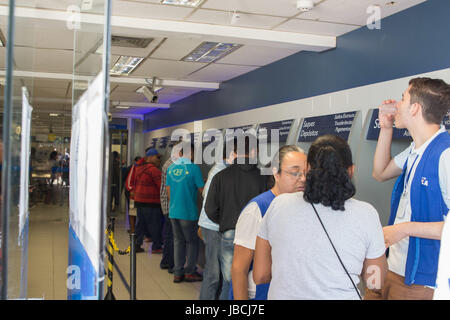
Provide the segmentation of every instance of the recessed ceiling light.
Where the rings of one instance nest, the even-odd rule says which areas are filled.
[[[117,109],[128,109],[131,107],[127,106],[121,106],[119,105],[114,107]]]
[[[191,62],[211,63],[220,59],[239,48],[243,46],[239,44],[227,43],[207,42],[203,42],[195,49],[189,54],[182,59],[182,61]]]
[[[204,0],[161,0],[162,5],[163,4],[172,5],[186,6],[191,7],[196,7],[200,5]]]
[[[52,117],[57,117],[60,115],[57,113],[50,113],[49,116]]]
[[[112,75],[128,75],[142,62],[144,58],[140,57],[124,56],[120,56],[120,57],[113,67],[111,68],[110,73]]]

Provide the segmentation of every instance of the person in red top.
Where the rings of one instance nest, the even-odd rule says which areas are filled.
[[[161,156],[156,149],[151,148],[146,151],[145,157],[138,161],[134,167],[127,182],[127,188],[130,192],[130,197],[134,199],[137,210],[136,241],[137,248],[135,252],[143,252],[144,250],[141,246],[146,233],[151,235],[153,242],[152,249],[152,253],[162,253],[162,234],[161,225],[162,213],[160,199],[161,173],[159,169],[161,162]]]

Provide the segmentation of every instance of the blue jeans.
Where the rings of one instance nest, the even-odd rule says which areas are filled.
[[[174,276],[182,276],[185,274],[191,274],[195,273],[198,256],[199,246],[197,233],[198,221],[194,221],[177,219],[171,219],[174,238]],[[187,260],[186,269],[184,266]]]
[[[162,259],[160,265],[166,265],[170,267],[168,268],[173,268],[174,266],[174,244],[173,237],[172,224],[167,214],[166,216],[164,216],[165,221],[163,229],[163,244],[164,242]]]
[[[231,279],[231,269],[234,251],[234,243],[233,243],[235,235],[235,229],[225,231],[221,235],[221,254],[220,258],[221,270],[223,279],[222,290],[223,294],[220,295],[226,297],[225,299],[228,299],[229,295]]]
[[[162,212],[160,207],[147,207],[143,206],[141,207],[137,207],[137,213],[136,236],[136,245],[141,246],[143,242],[144,236],[149,234],[152,238],[153,243],[152,250],[161,249],[162,247],[162,237],[161,222]]]
[[[228,296],[228,292],[221,290],[222,284],[220,264],[221,242],[221,234],[217,231],[215,231],[201,227],[201,231],[205,245],[205,265],[203,273],[203,279],[199,299],[202,300],[217,300],[217,298],[221,300],[226,300]]]

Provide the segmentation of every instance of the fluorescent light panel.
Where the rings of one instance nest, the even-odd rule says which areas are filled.
[[[113,67],[111,68],[110,73],[112,75],[128,75],[142,62],[144,58],[139,57],[125,56],[120,56],[120,57]]]
[[[189,54],[182,59],[182,61],[191,62],[211,63],[220,59],[239,48],[243,46],[239,44],[227,43],[207,42],[203,42],[195,49]]]
[[[204,0],[161,0],[162,5],[163,4],[172,5],[185,6],[192,7],[196,7],[200,5]]]

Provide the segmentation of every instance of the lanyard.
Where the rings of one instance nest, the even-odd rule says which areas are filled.
[[[404,184],[403,196],[404,195],[406,195],[406,192],[410,176],[416,162],[419,156],[420,155],[417,155],[407,175],[406,180]]]

